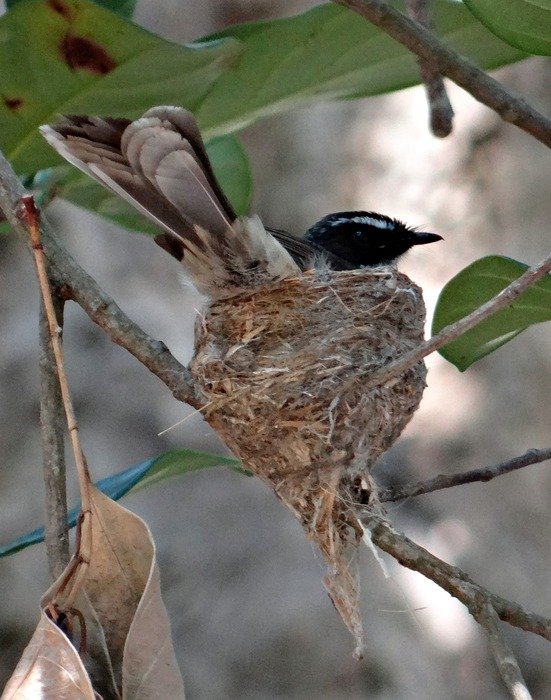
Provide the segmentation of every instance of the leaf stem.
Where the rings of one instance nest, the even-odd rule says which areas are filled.
[[[55,359],[57,372],[67,424],[76,464],[81,496],[82,510],[87,511],[90,507],[88,488],[90,481],[90,476],[78,435],[78,426],[72,403],[68,382],[64,367],[63,352],[60,338],[62,330],[58,323],[47,273],[46,264],[40,233],[39,222],[39,214],[34,202],[32,195],[25,195],[20,202],[20,214],[27,227],[34,256],[41,293],[47,318],[50,337]]]
[[[71,585],[64,603],[65,609],[70,610],[81,587],[89,564],[92,546],[91,509],[91,479],[78,434],[78,426],[70,394],[69,385],[65,371],[61,338],[62,330],[58,322],[51,289],[46,268],[46,260],[41,239],[39,220],[39,214],[32,195],[25,195],[20,199],[18,213],[27,228],[35,262],[55,362],[58,380],[77,472],[81,502],[81,519],[79,533],[79,539],[73,559],[74,565],[61,583],[58,591],[62,591],[70,580]],[[51,609],[56,608],[52,604]]]

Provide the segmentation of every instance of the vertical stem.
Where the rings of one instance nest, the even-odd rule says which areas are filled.
[[[40,379],[41,389],[40,410],[41,436],[43,456],[43,473],[45,485],[45,508],[46,512],[45,541],[47,556],[51,579],[56,580],[65,568],[69,560],[69,541],[67,519],[66,480],[66,472],[64,448],[64,439],[65,421],[54,352],[52,347],[47,318],[41,301],[39,326],[40,340]],[[53,298],[58,326],[62,328],[64,302],[56,293]]]
[[[42,243],[39,222],[39,214],[32,195],[24,195],[19,202],[19,216],[24,222],[27,227],[33,254],[35,259],[36,269],[47,319],[51,345],[54,354],[59,385],[70,439],[74,454],[80,490],[82,512],[90,511],[90,501],[89,488],[91,481],[87,465],[78,435],[78,427],[70,394],[69,386],[64,367],[62,346],[60,340],[61,328],[58,324],[49,280],[46,268],[46,260]]]
[[[25,195],[19,200],[18,216],[26,224],[35,261],[45,314],[44,315],[49,335],[49,341],[55,361],[56,373],[69,434],[74,456],[81,497],[81,521],[77,549],[73,558],[75,565],[66,571],[64,579],[59,588],[60,593],[71,579],[72,585],[65,601],[66,610],[70,610],[85,578],[86,571],[89,565],[92,547],[91,500],[91,481],[89,471],[79,438],[77,423],[70,393],[68,380],[65,372],[61,339],[61,328],[48,275],[46,258],[41,240],[39,221],[39,213],[32,195]]]
[[[452,131],[454,113],[444,84],[443,77],[435,66],[423,59],[418,58],[421,77],[425,87],[429,109],[431,131],[436,136],[441,138],[449,135]],[[406,7],[409,17],[427,29],[431,29],[431,19],[427,0],[406,0]]]

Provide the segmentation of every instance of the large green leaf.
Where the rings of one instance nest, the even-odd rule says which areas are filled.
[[[228,124],[225,128],[239,127],[252,109],[257,117],[320,99],[354,98],[380,94],[419,83],[418,63],[413,55],[385,33],[345,8],[324,4],[295,17],[277,20],[256,22],[237,26],[209,38],[233,38],[242,41],[243,53],[234,70],[223,74],[200,108],[199,116],[204,115],[205,126],[210,127],[211,115],[223,115]],[[485,68],[493,68],[525,58],[524,54],[513,51],[472,18],[461,3],[448,0],[434,0],[431,5],[436,33],[450,45]],[[227,97],[239,89],[240,103]],[[405,3],[394,1],[393,5],[403,11]]]
[[[551,0],[464,0],[467,7],[485,26],[497,36],[512,46],[528,53],[546,55],[551,55]]]
[[[54,120],[59,113],[87,113],[135,117],[154,104],[173,103],[193,110],[207,139],[237,130],[258,118],[326,99],[347,98],[377,94],[418,83],[419,77],[417,62],[402,46],[352,12],[328,3],[294,17],[233,27],[216,38],[193,45],[181,46],[165,41],[129,23],[88,0],[22,0],[0,20],[0,146],[20,172],[30,173],[60,163],[59,158],[37,133],[37,125]],[[434,5],[438,33],[449,43],[487,69],[522,59],[525,55],[494,37],[459,3],[437,0]],[[56,11],[62,2],[65,12]]]
[[[144,488],[148,487],[173,476],[182,476],[190,472],[206,468],[226,466],[242,472],[238,459],[189,450],[171,450],[99,481],[94,484],[104,493],[114,500],[118,500],[129,493]],[[0,547],[0,557],[4,557],[15,553],[44,540],[44,528],[40,527],[23,535]],[[68,512],[68,523],[71,528],[76,525],[80,511],[80,505]]]
[[[207,145],[208,154],[221,187],[239,215],[244,214],[248,212],[252,191],[252,176],[247,156],[243,148],[236,138],[231,136],[223,136],[211,140]]]
[[[519,296],[514,302],[465,333],[461,337],[441,348],[440,353],[450,362],[463,371],[476,361],[489,354],[519,334],[529,326],[551,320],[551,275],[548,275]],[[440,293],[433,320],[432,335],[436,334],[443,328],[467,315],[496,295],[525,272],[529,266],[509,258],[498,256],[487,256],[476,261],[464,269],[447,283]]]
[[[135,10],[137,0],[92,0],[97,4],[102,6],[126,18],[131,18]],[[6,0],[6,6],[9,10],[16,5],[27,0]],[[61,11],[65,3],[60,0],[50,0],[50,4],[57,4]]]
[[[210,42],[200,48],[183,47],[160,39],[87,0],[62,0],[70,15],[53,10],[61,0],[51,4],[45,0],[24,0],[0,19],[0,66],[0,146],[20,172],[30,173],[59,163],[60,159],[37,133],[38,124],[57,119],[59,113],[106,113],[124,116],[139,116],[147,106],[173,101],[196,111],[216,80],[238,56],[239,48],[236,42]]]

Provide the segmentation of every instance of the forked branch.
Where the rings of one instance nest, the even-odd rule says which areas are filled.
[[[334,0],[335,3],[350,9],[384,31],[427,64],[433,67],[468,92],[477,100],[496,112],[504,121],[514,124],[547,146],[551,148],[551,120],[539,112],[523,99],[509,91],[470,61],[454,51],[427,29],[407,17],[383,0]]]
[[[92,320],[105,331],[112,341],[124,348],[164,383],[178,400],[185,402],[194,407],[200,408],[188,370],[169,351],[165,344],[151,337],[125,314],[110,296],[105,293],[91,276],[87,274],[60,244],[46,218],[41,218],[41,237],[44,253],[49,262],[49,272],[52,283],[64,294],[65,298],[76,301]],[[27,230],[17,215],[17,209],[20,199],[28,194],[7,160],[0,151],[0,207],[13,229],[26,241],[28,240]]]
[[[487,590],[472,580],[465,572],[443,561],[393,528],[385,519],[370,513],[358,512],[358,516],[371,534],[372,542],[404,566],[424,575],[464,604],[475,617],[479,610],[481,600],[487,601],[494,609],[501,620],[521,629],[528,631],[551,641],[551,619],[525,610],[519,604],[505,599]]]

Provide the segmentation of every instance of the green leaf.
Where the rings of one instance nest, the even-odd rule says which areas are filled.
[[[232,204],[238,215],[246,214],[249,209],[252,192],[252,176],[247,155],[241,145],[234,136],[223,136],[211,140],[207,145],[207,151],[217,178],[223,191]]]
[[[151,486],[169,477],[180,476],[199,469],[222,466],[226,466],[241,471],[239,460],[211,454],[189,450],[171,450],[123,471],[95,482],[96,486],[105,494],[114,500],[118,500],[128,493],[143,488]],[[0,557],[8,556],[44,540],[44,528],[40,527],[13,540],[4,546],[0,546]],[[68,513],[68,522],[70,529],[76,525],[81,507],[77,506]]]
[[[56,119],[59,113],[81,113],[136,117],[155,104],[177,104],[193,110],[207,140],[239,129],[257,119],[323,100],[349,98],[384,93],[420,82],[416,59],[402,46],[351,11],[327,3],[298,16],[234,27],[217,37],[192,45],[180,46],[161,39],[129,23],[88,0],[63,0],[64,13],[55,10],[61,0],[22,0],[0,20],[0,146],[19,172],[31,173],[60,163],[60,159],[36,132],[39,125]],[[433,3],[437,31],[444,40],[488,69],[519,60],[525,55],[492,36],[460,3],[437,0]]]
[[[532,325],[551,320],[551,275],[548,275],[527,290],[506,308],[499,311],[439,350],[442,356],[462,371],[515,337],[524,330]],[[432,326],[432,334],[435,335],[446,326],[464,317],[489,300],[524,273],[529,266],[510,258],[498,256],[488,256],[474,262],[449,281],[442,290],[438,299]]]
[[[137,2],[137,0],[93,0],[98,4],[127,19],[131,19],[134,13]]]
[[[60,159],[37,133],[38,124],[55,120],[60,113],[99,113],[133,117],[141,115],[146,107],[172,100],[194,111],[212,88],[215,81],[237,57],[240,48],[232,41],[207,43],[199,48],[183,47],[160,39],[87,0],[62,0],[67,11],[60,14],[48,0],[24,0],[0,19],[0,66],[0,147],[12,161],[16,170],[29,173],[60,163]]]
[[[464,0],[465,4],[475,17],[497,36],[512,46],[528,53],[542,55],[551,55],[551,0]]]
[[[238,25],[209,38],[233,38],[242,41],[243,51],[240,61],[231,72],[223,74],[198,111],[207,128],[221,128],[216,124],[211,125],[211,115],[224,117],[227,128],[238,128],[250,119],[251,110],[257,118],[320,100],[366,97],[408,87],[419,82],[417,59],[407,50],[383,32],[351,11],[331,4],[324,4],[295,17]],[[431,5],[437,34],[451,46],[488,69],[519,60],[525,56],[496,39],[478,23],[460,3],[443,0],[435,0]],[[404,2],[392,2],[399,10],[404,10]],[[232,99],[236,89],[239,93],[239,102]]]
[[[108,9],[121,16],[129,19],[132,17],[135,10],[137,0],[94,0],[95,3]],[[66,4],[62,0],[50,0],[50,5],[57,5],[60,12],[65,5]],[[6,0],[6,7],[9,9],[25,0]]]
[[[170,477],[181,476],[190,472],[206,468],[226,466],[243,473],[240,460],[232,457],[228,457],[190,450],[170,450],[157,457],[149,469],[130,490],[134,491],[149,487]]]

